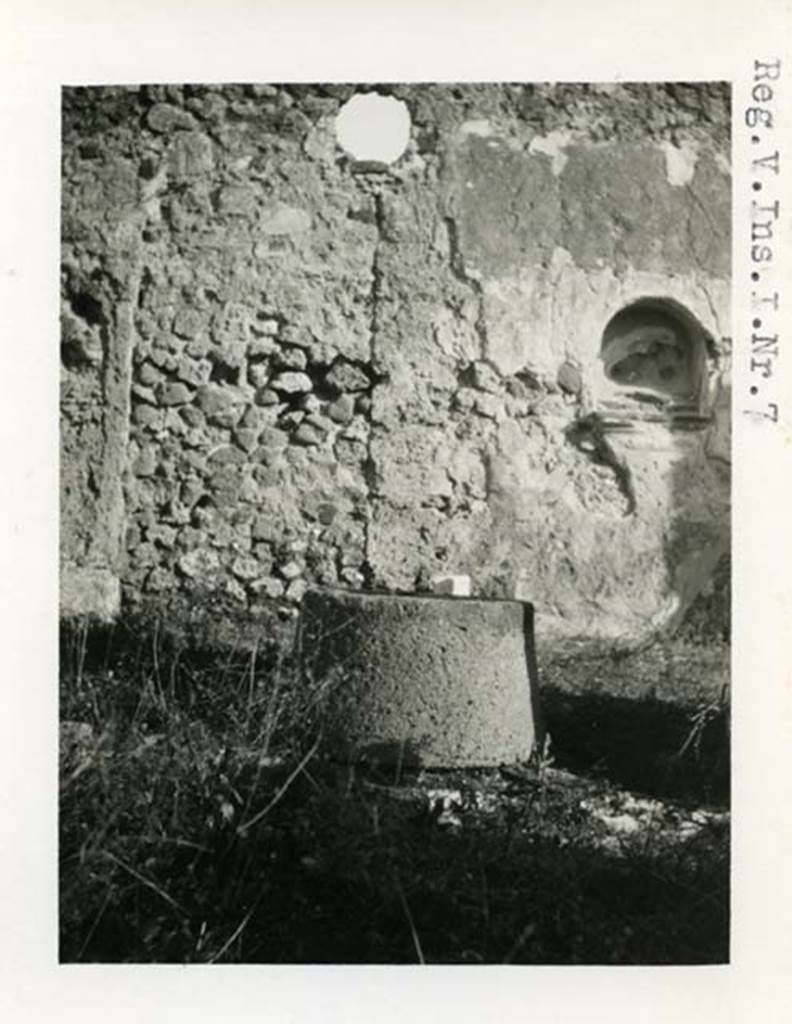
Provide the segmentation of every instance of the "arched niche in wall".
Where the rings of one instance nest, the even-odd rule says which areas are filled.
[[[706,365],[709,336],[696,317],[681,304],[669,299],[649,298],[638,300],[621,309],[607,323],[601,340],[600,357],[608,384],[606,389],[609,399],[603,404],[618,410],[621,420],[660,419],[705,421],[703,403],[706,381]]]

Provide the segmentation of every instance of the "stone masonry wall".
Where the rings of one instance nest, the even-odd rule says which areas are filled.
[[[531,598],[544,636],[639,639],[678,620],[729,544],[729,104],[725,85],[592,86],[490,85],[376,87],[406,102],[413,126],[407,152],[391,166],[357,164],[336,143],[335,118],[346,99],[370,86],[208,86],[66,89],[63,94],[62,603],[65,611],[114,612],[122,589],[131,601],[221,592],[251,610],[298,602],[309,582],[366,589],[423,590],[436,572],[470,573],[476,594]],[[642,299],[683,311],[703,351],[699,403],[688,417],[669,416],[660,401],[613,385],[600,358],[604,331],[614,314]]]

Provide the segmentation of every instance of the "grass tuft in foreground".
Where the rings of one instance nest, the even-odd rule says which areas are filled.
[[[546,711],[554,745],[533,765],[494,771],[394,773],[330,763],[319,758],[311,703],[277,644],[219,653],[164,633],[157,621],[131,620],[111,632],[66,624],[61,642],[60,951],[63,962],[564,963],[708,963],[728,960],[728,731],[725,705],[703,713],[694,701],[678,708],[654,698],[582,694],[569,667],[548,682]],[[656,673],[655,654],[611,664],[612,674]],[[714,673],[712,657],[685,649],[690,671]],[[607,658],[596,669],[608,674]]]

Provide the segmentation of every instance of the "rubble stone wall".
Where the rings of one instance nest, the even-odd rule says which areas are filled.
[[[475,595],[522,597],[536,602],[537,630],[548,636],[638,639],[674,624],[707,580],[729,544],[729,105],[726,85],[467,85],[377,86],[408,105],[412,131],[405,155],[389,166],[357,164],[337,143],[334,120],[346,99],[373,86],[170,86],[65,89],[63,94],[62,595],[63,609],[113,614],[122,589],[129,601],[223,592],[247,609],[297,604],[309,583],[404,591],[424,590],[436,573],[470,573]],[[678,314],[688,326],[699,390],[684,414],[671,415],[666,397],[623,387],[606,374],[602,337],[615,315],[636,303]]]

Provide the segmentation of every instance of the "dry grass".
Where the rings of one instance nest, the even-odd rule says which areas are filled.
[[[589,737],[591,709],[572,688],[547,704],[554,746],[532,765],[502,771],[401,774],[334,764],[319,759],[311,703],[276,643],[250,651],[210,651],[164,634],[159,623],[137,619],[109,633],[73,625],[63,630],[61,693],[61,957],[62,961],[140,962],[539,963],[720,963],[728,958],[728,816],[694,811],[702,804],[726,806],[722,784],[725,709],[682,707],[664,733],[652,703],[618,704],[619,729],[609,727],[607,702],[597,708],[604,747]],[[661,799],[635,802],[619,772],[639,755],[631,744],[619,755],[624,720],[642,723],[643,735],[659,736],[647,764],[673,767],[669,777],[647,771],[643,790]],[[569,774],[569,750],[583,751]]]

